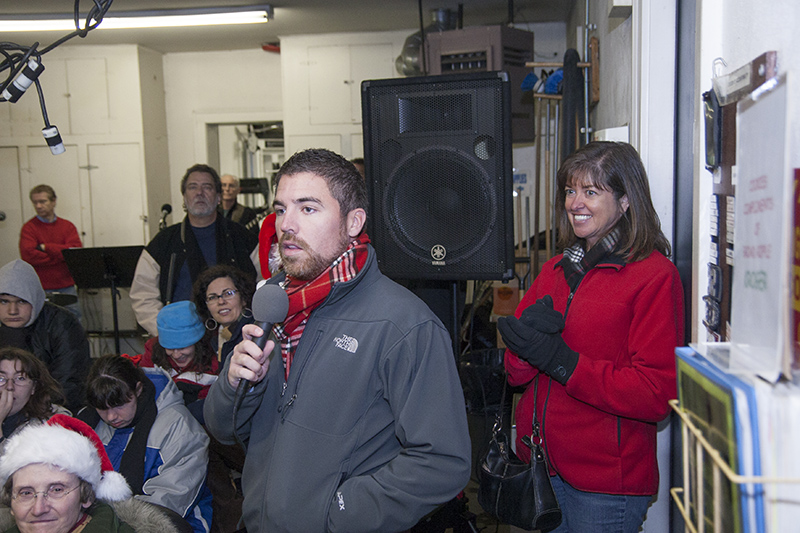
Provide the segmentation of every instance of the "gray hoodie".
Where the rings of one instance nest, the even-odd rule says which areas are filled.
[[[29,302],[32,306],[31,319],[21,328],[13,328],[0,324],[0,346],[15,346],[30,351],[46,365],[53,378],[60,383],[66,398],[66,407],[75,413],[84,403],[83,389],[90,363],[90,349],[86,335],[79,321],[70,311],[45,301],[45,294],[38,277],[32,266],[21,260],[15,260],[0,268],[0,294],[7,294]]]
[[[32,305],[33,309],[30,320],[25,325],[25,327],[30,326],[38,317],[45,303],[45,292],[37,275],[33,267],[24,261],[17,259],[3,266],[0,270],[0,294],[7,294],[24,300]]]

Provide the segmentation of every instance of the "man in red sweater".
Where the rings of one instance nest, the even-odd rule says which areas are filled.
[[[77,295],[74,281],[70,274],[62,254],[64,249],[82,246],[76,227],[65,219],[57,217],[55,213],[56,197],[54,189],[47,185],[38,185],[31,190],[29,195],[37,214],[22,226],[19,246],[21,258],[33,266],[48,297],[53,293]],[[80,312],[76,299],[75,303],[65,306],[80,318]]]

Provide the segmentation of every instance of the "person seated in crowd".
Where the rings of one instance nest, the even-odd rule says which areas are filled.
[[[191,533],[189,525],[172,511],[134,499],[124,478],[112,470],[107,456],[97,436],[88,425],[65,414],[56,414],[47,423],[28,426],[10,439],[0,462],[0,502],[7,507],[0,509],[0,530],[9,533],[30,533],[44,531],[51,533],[81,532],[86,533]]]
[[[227,356],[242,339],[241,329],[243,325],[250,324],[254,321],[250,307],[255,288],[255,279],[235,267],[219,265],[202,272],[194,285],[194,301],[199,314],[207,329],[212,332],[211,345],[215,352],[219,368],[223,366]]]
[[[95,360],[90,370],[87,383],[87,406],[78,413],[79,418],[94,428],[104,445],[114,469],[125,477],[136,498],[171,509],[185,518],[197,533],[208,533],[211,522],[211,495],[205,484],[208,455],[208,438],[204,430],[185,407],[181,393],[166,371],[160,368],[140,368],[125,357],[109,354]]]
[[[202,423],[202,403],[211,385],[217,378],[218,364],[206,334],[206,330],[193,303],[189,301],[182,301],[168,305],[160,310],[157,319],[159,336],[148,340],[145,344],[145,352],[137,365],[147,368],[159,367],[167,371],[183,395],[184,402],[192,414]]]
[[[0,268],[0,347],[17,347],[31,352],[45,364],[50,374],[61,386],[69,411],[76,412],[84,403],[84,384],[91,361],[89,345],[85,332],[75,315],[60,307],[45,301],[45,292],[33,267],[22,260],[15,260]]]
[[[0,421],[2,421],[2,430],[0,436],[0,450],[1,452],[7,439],[27,425],[46,421],[55,413],[70,413],[58,403],[64,402],[59,385],[50,375],[43,363],[29,352],[18,348],[7,347],[0,349]]]
[[[241,331],[243,325],[250,324],[254,321],[250,307],[255,287],[255,280],[240,270],[226,265],[218,265],[203,272],[194,284],[194,300],[201,318],[205,320],[205,327],[213,332],[212,342],[219,368],[223,368],[226,359],[236,344],[243,340]],[[241,490],[237,485],[240,479],[245,457],[244,451],[238,444],[224,445],[210,435],[209,456],[208,484],[213,496],[214,513],[212,531],[235,531],[241,518],[243,496]]]

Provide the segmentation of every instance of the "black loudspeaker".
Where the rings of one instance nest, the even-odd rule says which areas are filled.
[[[506,280],[513,276],[514,270],[510,105],[510,87],[508,75],[502,71],[464,74],[364,81],[362,87],[365,165],[370,202],[367,229],[383,273],[392,278],[457,280],[480,279]]]

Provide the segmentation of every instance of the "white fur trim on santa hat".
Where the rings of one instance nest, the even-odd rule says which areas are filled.
[[[89,439],[62,426],[34,424],[24,428],[6,442],[3,455],[0,459],[0,486],[4,485],[10,476],[20,469],[31,464],[49,464],[71,473],[91,484],[98,499],[109,501],[118,501],[126,499],[131,496],[131,491],[122,475],[113,471],[106,472],[104,476],[101,471],[101,461],[96,449]]]
[[[107,471],[101,476],[101,480],[98,486],[95,486],[95,493],[97,498],[109,502],[113,502],[126,500],[132,496],[132,492],[123,475],[115,471]]]

